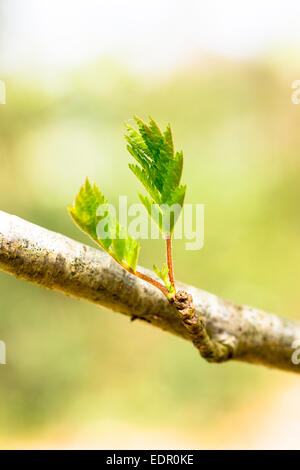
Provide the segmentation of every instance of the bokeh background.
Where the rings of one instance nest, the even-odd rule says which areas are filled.
[[[136,114],[144,118],[151,114],[162,127],[171,121],[177,148],[183,148],[185,157],[184,182],[188,183],[187,202],[205,203],[205,247],[199,252],[184,251],[184,240],[175,243],[175,269],[177,278],[234,301],[300,319],[299,275],[300,271],[300,132],[300,105],[291,104],[292,82],[299,78],[300,8],[299,1],[220,1],[166,0],[138,1],[0,0],[0,79],[7,83],[7,105],[0,105],[0,209],[86,243],[91,243],[73,224],[66,210],[86,176],[96,181],[111,202],[117,202],[119,194],[128,194],[130,202],[137,202],[138,183],[128,171],[123,122]],[[300,386],[298,376],[248,364],[207,365],[185,341],[103,309],[35,286],[0,272],[0,337],[7,345],[7,366],[0,366],[0,448],[300,448]],[[147,267],[163,259],[162,241],[143,241],[140,262]]]

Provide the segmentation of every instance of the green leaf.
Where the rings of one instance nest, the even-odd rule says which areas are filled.
[[[151,198],[139,196],[151,218],[151,210],[154,204],[158,204],[161,210],[152,212],[161,231],[166,235],[173,232],[176,221],[177,221],[184,203],[186,190],[186,186],[180,185],[182,175],[183,163],[183,153],[174,151],[173,137],[170,125],[168,125],[166,131],[162,133],[155,121],[151,118],[148,125],[137,117],[134,118],[138,127],[138,131],[128,125],[126,137],[128,144],[127,148],[139,165],[130,164],[129,166],[132,171],[142,183]],[[171,206],[175,204],[179,206],[180,211],[176,211],[176,215],[171,217],[170,223],[165,222],[170,211],[166,210],[166,205]],[[157,215],[159,211],[161,213],[159,221]]]
[[[157,204],[146,196],[144,196],[140,194],[138,194],[140,200],[146,209],[148,213],[148,214],[159,228],[162,232],[162,220],[163,214],[161,206]]]
[[[87,234],[116,260],[121,264],[125,262],[134,272],[135,271],[140,247],[136,240],[129,236],[127,232],[119,223],[112,212],[107,201],[96,185],[91,185],[87,178],[85,184],[81,187],[79,192],[75,199],[73,207],[68,208],[72,218],[82,231]]]
[[[75,199],[73,207],[69,207],[69,211],[75,223],[94,240],[97,241],[98,237],[96,232],[98,220],[96,213],[99,206],[107,204],[107,202],[103,195],[95,185],[92,187],[87,178],[85,183],[80,189]]]
[[[167,170],[164,188],[162,196],[163,200],[165,200],[169,197],[170,189],[171,193],[177,190],[181,179],[183,167],[183,151],[177,152],[174,158],[169,160]]]
[[[164,262],[164,264],[161,270],[155,265],[153,265],[154,270],[158,277],[164,282],[165,286],[171,295],[175,293],[175,291],[169,279],[169,271],[168,267]]]
[[[169,123],[165,132],[164,131],[164,136],[166,144],[166,152],[169,158],[172,159],[174,156],[174,146],[173,137],[170,125]]]
[[[156,203],[159,204],[161,201],[160,195],[158,191],[147,176],[147,172],[138,165],[129,164],[129,167],[131,170],[136,176],[144,186],[145,188]]]

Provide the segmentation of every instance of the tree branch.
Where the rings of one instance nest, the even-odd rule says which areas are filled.
[[[153,325],[191,341],[193,339],[179,317],[178,312],[158,289],[128,273],[117,264],[109,255],[60,235],[0,211],[0,269],[17,277],[50,289],[56,290],[80,299],[84,299],[135,318],[142,319]],[[228,358],[270,366],[300,373],[300,366],[292,364],[293,342],[300,339],[300,323],[278,317],[250,307],[237,305],[219,298],[214,295],[186,285],[178,284],[179,288],[192,294],[196,311],[208,334],[206,341],[226,345],[229,351]],[[153,273],[141,268],[142,272],[155,277]]]

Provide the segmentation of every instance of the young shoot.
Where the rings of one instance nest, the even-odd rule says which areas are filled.
[[[69,211],[75,223],[87,234],[119,264],[129,272],[160,289],[169,300],[173,301],[176,295],[172,256],[172,235],[183,206],[187,186],[180,184],[183,166],[183,155],[182,151],[175,153],[172,132],[169,124],[163,133],[152,118],[147,124],[137,117],[134,117],[137,129],[126,124],[126,132],[127,148],[136,162],[128,165],[130,169],[143,185],[148,195],[139,194],[139,198],[149,215],[159,228],[166,241],[166,262],[161,269],[154,265],[154,270],[161,282],[140,272],[136,268],[140,247],[139,243],[122,227],[110,209],[108,202],[95,184],[91,185],[87,178],[75,199],[73,207],[69,207]],[[101,228],[105,230],[99,230],[99,224]]]

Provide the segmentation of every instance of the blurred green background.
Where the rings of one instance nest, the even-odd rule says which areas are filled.
[[[129,159],[125,146],[123,122],[136,114],[144,118],[150,115],[163,127],[171,121],[176,148],[184,150],[185,162],[183,181],[188,184],[186,202],[205,204],[205,245],[201,251],[184,251],[185,240],[175,242],[175,273],[177,278],[239,303],[249,304],[279,314],[300,319],[299,267],[300,263],[300,184],[299,135],[300,108],[291,103],[291,81],[296,78],[279,58],[266,57],[245,61],[213,57],[206,61],[194,61],[163,78],[138,76],[115,60],[100,60],[57,75],[50,81],[31,73],[21,74],[11,72],[1,76],[8,88],[7,104],[0,107],[0,165],[1,209],[85,243],[91,243],[73,224],[66,210],[86,176],[97,183],[110,201],[117,203],[119,195],[127,194],[130,202],[137,202],[138,183],[127,167]],[[7,366],[0,366],[0,439],[1,447],[164,447],[251,447],[255,432],[251,430],[265,414],[271,419],[270,403],[281,389],[296,386],[296,379],[290,374],[244,364],[207,365],[189,344],[160,331],[97,307],[26,283],[0,272],[0,338],[7,344]],[[139,263],[147,267],[162,261],[164,254],[162,241],[143,241]],[[269,445],[280,446],[275,437]]]

